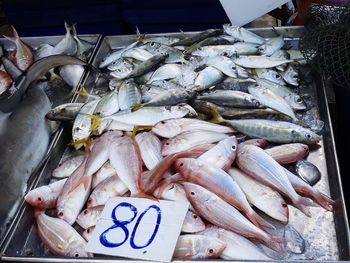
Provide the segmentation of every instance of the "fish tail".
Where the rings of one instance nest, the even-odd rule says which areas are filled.
[[[133,130],[130,137],[133,139],[134,139],[138,131],[143,130],[150,130],[154,127],[153,126],[149,126],[145,125],[144,126],[140,125],[138,126],[134,126]]]
[[[79,92],[77,94],[81,96],[87,97],[91,95],[87,92],[87,91],[85,87],[83,85],[79,86],[81,87]]]
[[[96,115],[84,113],[80,113],[90,118],[91,120],[92,118],[92,122],[91,126],[90,131],[93,131],[97,129],[101,123],[102,119],[102,118]]]
[[[81,177],[76,184],[73,185],[69,191],[69,193],[73,192],[75,190],[81,185],[83,184],[85,190],[88,191],[90,184],[91,186],[91,181],[92,177],[90,176],[85,175]]]
[[[141,34],[139,29],[136,25],[136,40],[142,42],[143,42],[143,41],[145,38],[145,34]]]
[[[18,34],[16,30],[13,26],[11,26],[12,34],[12,36],[3,35],[3,37],[4,37],[9,40],[15,43],[19,40],[19,38]]]
[[[253,212],[246,214],[249,220],[253,223],[258,227],[262,229],[265,227],[272,229],[276,229],[275,227],[264,219],[253,210],[251,211]]]
[[[314,206],[313,202],[310,199],[306,198],[300,196],[299,200],[295,202],[295,201],[292,202],[294,206],[300,210],[300,211],[306,215],[306,216],[311,217],[311,213],[307,210],[305,206]]]
[[[274,236],[270,236],[266,239],[264,239],[264,242],[268,247],[277,252],[284,252],[285,249],[286,239],[282,237]]]
[[[210,122],[215,123],[219,123],[224,122],[224,120],[220,114],[217,108],[213,105],[211,105],[210,108],[210,112],[212,116],[212,120],[211,118]]]
[[[139,104],[134,104],[131,108],[132,111],[136,111],[145,106],[143,105],[145,104],[141,104],[137,103]]]
[[[312,196],[315,201],[321,206],[325,209],[329,211],[333,211],[333,206],[335,203],[335,201],[331,199],[327,196],[317,191],[313,196]]]

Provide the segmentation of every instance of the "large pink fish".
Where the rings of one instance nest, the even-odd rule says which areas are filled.
[[[11,28],[13,32],[13,36],[5,36],[4,34],[4,37],[11,41],[16,45],[16,49],[15,58],[18,68],[24,71],[25,70],[33,63],[33,56],[31,48],[20,39],[17,32],[13,26],[11,26]]]
[[[175,166],[178,172],[182,175],[185,180],[202,186],[220,197],[224,200],[244,213],[256,226],[260,227],[265,226],[273,228],[273,226],[260,217],[251,207],[244,193],[236,182],[226,172],[212,164],[198,159],[188,158],[180,158],[175,162]]]
[[[299,160],[303,159],[309,152],[309,148],[306,144],[298,143],[292,143],[288,144],[285,144],[276,146],[265,150],[270,156],[280,164],[288,164],[296,162]]]
[[[281,249],[279,242],[284,242],[283,238],[271,236],[271,235],[257,227],[247,219],[235,208],[223,200],[218,196],[202,187],[198,185],[190,183],[183,183],[187,197],[197,212],[204,218],[211,223],[215,225],[234,232],[248,238],[251,238],[260,241],[276,251],[280,251]]]

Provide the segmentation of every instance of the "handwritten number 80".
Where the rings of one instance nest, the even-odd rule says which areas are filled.
[[[114,225],[104,231],[100,236],[100,241],[104,246],[112,248],[121,246],[128,240],[129,236],[129,231],[126,226],[134,220],[137,216],[137,208],[129,203],[125,202],[122,202],[113,209],[111,216],[113,220]],[[130,242],[130,246],[135,249],[141,249],[146,247],[150,245],[154,239],[158,231],[161,219],[161,211],[159,207],[155,205],[150,205],[146,210],[141,213],[137,220],[134,228],[131,235]],[[140,246],[135,244],[134,238],[136,234],[137,229],[143,217],[150,209],[156,210],[157,214],[157,221],[153,232],[146,244]],[[123,241],[118,243],[114,243],[109,241],[106,236],[109,231],[116,228],[121,228],[126,236]],[[120,207],[125,207],[129,208],[132,213],[133,211],[133,215],[130,220],[120,221],[116,218],[116,210]]]

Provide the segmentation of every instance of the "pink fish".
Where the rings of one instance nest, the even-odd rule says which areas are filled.
[[[13,82],[12,78],[11,77],[7,72],[0,70],[0,94],[1,94],[11,87],[11,85]]]
[[[265,150],[266,154],[267,153],[275,160],[280,164],[288,164],[296,162],[302,159],[309,154],[309,148],[306,144],[298,143],[291,143],[289,144],[285,144],[273,147]]]

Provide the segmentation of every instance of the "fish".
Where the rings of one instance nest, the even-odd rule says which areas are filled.
[[[187,118],[177,118],[175,119],[171,119],[162,121],[158,123],[152,127],[152,132],[161,137],[166,138],[171,138],[176,136],[183,132],[195,130],[204,130],[216,132],[221,133],[232,133],[236,131],[231,127],[226,126],[213,123],[197,119]]]
[[[209,150],[198,157],[198,160],[201,160],[215,165],[225,171],[229,169],[233,163],[236,157],[237,153],[237,140],[235,136],[232,136],[222,140]]]
[[[171,184],[161,185],[154,190],[153,195],[158,198],[160,199],[167,200],[183,202],[187,203],[189,202],[186,196],[185,190],[184,189],[182,185],[177,183],[169,183]],[[189,209],[193,210],[193,209],[190,204]]]
[[[65,21],[64,26],[65,24],[66,33],[64,37],[60,42],[56,44],[52,50],[51,56],[52,55],[62,55],[60,54],[66,55],[75,56],[78,48],[77,43],[74,38],[72,32],[73,34],[72,28],[73,30],[74,25],[66,23]]]
[[[258,86],[252,86],[248,88],[250,94],[254,96],[264,105],[289,117],[294,121],[298,121],[298,120],[293,110],[285,100],[281,97],[277,95],[269,89],[264,87]]]
[[[143,174],[139,184],[141,188],[146,193],[150,194],[154,192],[159,185],[160,182],[174,163],[177,159],[186,157],[195,158],[199,156],[210,149],[213,146],[210,144],[205,144],[193,147],[186,150],[171,154],[162,159],[153,169]],[[179,175],[171,175],[170,181],[173,181],[173,176],[176,180],[174,181],[176,182]],[[165,184],[162,186],[165,187]]]
[[[196,110],[204,114],[209,117],[212,117],[213,109],[214,108],[224,117],[230,118],[249,117],[253,117],[279,114],[279,113],[271,109],[265,108],[267,109],[258,108],[260,109],[234,108],[226,106],[220,106],[213,103],[207,101],[195,100],[192,104]]]
[[[229,24],[224,24],[223,27],[224,32],[229,35],[234,37],[237,40],[241,42],[246,42],[253,43],[261,45],[265,42],[264,38],[263,38],[252,32],[242,27],[237,26]]]
[[[156,69],[147,83],[152,83],[153,81],[166,80],[175,78],[179,76],[180,76],[182,70],[182,66],[177,64],[165,64]]]
[[[285,71],[281,73],[282,76],[285,81],[289,84],[294,86],[298,86],[299,84],[298,72],[292,67],[294,66],[289,65]]]
[[[328,211],[333,211],[333,207],[336,203],[336,202],[310,185],[297,176],[290,172],[289,170],[285,169],[285,171],[288,177],[288,179],[295,190],[295,191],[301,195],[311,198],[322,207]]]
[[[78,216],[75,222],[83,228],[86,229],[90,227],[95,226],[100,218],[100,216],[104,207],[104,205],[99,205],[101,206],[90,207],[83,210]]]
[[[50,140],[51,132],[45,119],[45,114],[51,109],[51,104],[45,92],[36,85],[33,85],[28,91],[24,98],[15,108],[11,113],[4,113],[0,112],[0,143],[5,151],[1,152],[0,165],[0,190],[2,197],[0,209],[0,239],[3,238],[9,224],[18,208],[19,202],[24,196],[28,178],[43,161],[46,155]]]
[[[222,30],[218,29],[210,29],[200,32],[188,37],[186,37],[170,45],[171,46],[189,46],[197,42],[199,42],[210,37],[218,36],[219,35],[222,33]]]
[[[275,219],[287,225],[289,218],[289,212],[287,204],[279,193],[253,179],[235,167],[228,170],[228,174],[233,178],[238,185],[239,185],[246,196],[248,201],[257,208],[274,219]]]
[[[108,86],[110,90],[113,90],[117,89],[117,90],[119,89],[121,85],[124,81],[116,78],[112,78],[109,82]]]
[[[275,160],[280,164],[288,164],[296,162],[302,159],[307,156],[309,152],[309,148],[306,144],[298,143],[292,143],[290,144],[286,144],[275,146],[264,151],[267,153]]]
[[[59,68],[59,74],[68,85],[73,88],[76,88],[78,85],[84,72],[84,67],[80,65],[66,65]]]
[[[117,175],[115,170],[109,161],[107,161],[107,162],[103,164],[101,168],[95,173],[93,174],[92,179],[92,189],[95,189],[100,183],[104,181],[108,178],[114,175]]]
[[[115,51],[110,54],[109,54],[103,59],[102,60],[100,64],[99,63],[99,68],[104,68],[111,64],[113,62],[119,59],[123,53],[127,50],[135,47],[140,42],[136,41],[123,48],[119,49]]]
[[[254,96],[240,91],[228,90],[216,90],[216,91],[208,93],[207,93],[197,96],[197,99],[202,100],[208,101],[218,105],[225,106],[227,106],[237,108],[262,108],[265,106]]]
[[[242,190],[234,180],[224,171],[215,165],[207,162],[202,159],[184,158],[180,158],[175,161],[175,168],[186,181],[200,185],[218,196],[231,205],[243,212],[254,225],[263,229],[262,226],[266,227],[275,228],[258,215],[251,207],[247,200],[245,195]]]
[[[124,59],[123,62],[119,62],[119,60],[117,60],[113,62],[108,66],[109,71],[110,70],[112,70],[112,72],[110,72],[110,75],[118,80],[122,80],[128,76],[132,71],[134,69],[134,65],[132,63],[126,62]]]
[[[305,206],[312,206],[312,201],[297,194],[291,184],[283,167],[279,164],[270,156],[262,149],[256,146],[252,145],[244,145],[241,147],[239,147],[238,154],[236,159],[236,163],[240,169],[248,175],[263,184],[277,191],[288,198],[292,203],[296,207],[308,216],[310,216],[309,212],[305,210]]]
[[[4,35],[4,37],[15,44],[16,48],[15,56],[15,60],[16,64],[20,70],[24,71],[26,70],[32,65],[33,61],[33,56],[31,48],[21,40],[16,30],[13,26],[11,26],[12,34],[12,36],[8,36]]]
[[[107,66],[107,69],[111,71],[115,71],[119,69],[120,71],[124,69],[122,68],[127,68],[132,70],[134,67],[134,65],[131,59],[123,58],[119,58],[111,63],[111,64]]]
[[[218,258],[227,245],[219,239],[195,234],[188,234],[186,235],[180,235],[176,244],[173,256],[174,258],[185,259],[201,259]]]
[[[84,232],[82,234],[83,238],[88,242],[90,239],[95,228],[95,226],[91,227],[90,227],[84,230]]]
[[[163,145],[161,153],[164,157],[165,156],[183,151],[190,149],[192,147],[205,144],[214,143],[229,137],[229,135],[222,133],[204,130],[192,130],[186,131],[181,133],[174,137],[166,140]]]
[[[234,77],[237,78],[237,74],[236,67],[235,63],[230,59],[224,56],[215,56],[213,57],[209,57],[205,62],[206,65],[211,66],[219,70],[226,75],[230,77]]]
[[[186,233],[197,233],[204,230],[206,228],[205,224],[202,220],[197,214],[190,210],[187,211],[181,230],[181,232]]]
[[[91,54],[95,45],[95,44],[85,40],[79,37],[76,30],[75,25],[74,23],[72,26],[72,33],[73,37],[77,44],[77,49],[76,56],[81,59],[83,60],[87,60]]]
[[[125,110],[130,109],[133,105],[138,104],[141,102],[141,94],[138,86],[134,81],[133,79],[129,79],[125,81],[124,81],[120,88],[119,89],[118,101],[120,110]]]
[[[270,38],[263,43],[259,48],[259,53],[264,56],[268,56],[268,57],[272,55],[277,51],[281,49],[284,45],[284,40],[283,36],[279,36],[272,38]]]
[[[252,71],[261,79],[265,79],[269,81],[280,85],[284,85],[286,84],[284,80],[279,73],[272,69],[253,69]]]
[[[10,87],[13,82],[13,81],[10,75],[6,72],[2,70],[0,70],[0,95],[10,88]]]
[[[184,116],[189,113],[189,109],[184,106],[178,106],[162,107],[144,107],[135,111],[120,111],[117,113],[110,116],[107,116],[101,119],[95,116],[95,123],[96,121],[95,127],[102,120],[111,120],[120,122],[126,124],[136,126],[152,126],[161,121],[174,118],[180,118]]]
[[[92,257],[93,255],[85,250],[86,246],[86,242],[73,227],[63,220],[62,219],[50,217],[45,214],[44,211],[36,210],[35,212],[35,216],[38,232],[40,238],[48,249],[55,255],[59,256],[80,257]]]
[[[190,55],[192,52],[205,46],[214,45],[223,45],[230,44],[232,43],[225,38],[218,36],[220,37],[211,37],[204,39],[203,40],[193,44],[185,49],[183,52],[184,55]]]
[[[257,227],[247,219],[235,208],[210,191],[198,185],[187,182],[183,184],[187,197],[192,205],[202,218],[217,226],[236,233],[244,237],[262,242],[269,247],[275,250],[281,250],[279,243],[284,240],[279,237],[272,236],[266,232]]]
[[[321,178],[321,173],[317,167],[318,166],[316,166],[310,162],[302,159],[299,159],[296,164],[296,171],[300,178],[301,178],[306,182],[312,186],[316,184]]]
[[[237,65],[236,66],[236,70],[238,77],[244,79],[248,79],[250,77],[249,74],[246,69]]]
[[[38,48],[35,50],[34,57],[34,61],[36,61],[42,58],[53,55],[53,51],[54,47],[52,45],[45,43],[44,44],[40,44]]]
[[[150,106],[168,106],[175,105],[179,103],[185,102],[189,100],[196,95],[195,94],[195,93],[189,90],[179,89],[173,89],[169,90],[165,90],[156,95],[149,101],[139,105],[141,106],[139,107]]]
[[[59,121],[73,121],[77,115],[84,104],[85,103],[67,103],[59,105],[58,106],[52,109],[47,113],[45,117],[50,120]]]
[[[141,39],[142,42],[146,44],[152,42],[158,43],[161,44],[170,46],[172,44],[180,40],[180,38],[176,37],[158,36],[154,36],[150,37],[145,37]]]
[[[179,89],[183,88],[183,87],[176,83],[175,83],[171,80],[161,80],[157,81],[153,81],[152,83],[152,86],[154,86],[164,89]]]
[[[233,60],[235,64],[244,68],[255,68],[253,69],[260,68],[272,68],[292,62],[294,60],[276,58],[274,57],[269,57],[252,55],[250,56],[241,56]]]
[[[5,71],[10,75],[12,81],[16,79],[24,73],[10,60],[4,56],[2,57],[1,58],[1,63],[4,67]]]
[[[154,69],[156,66],[165,61],[165,59],[170,55],[166,54],[162,54],[160,55],[156,55],[144,61],[135,67],[124,79],[129,78],[133,78],[138,77],[147,73]]]
[[[199,72],[198,76],[195,79],[194,85],[194,89],[193,90],[197,91],[201,91],[213,86],[220,82],[224,79],[224,74],[219,70],[213,67],[209,66]]]
[[[88,102],[82,106],[74,121],[72,129],[72,136],[73,142],[78,142],[88,138],[92,130],[92,123],[91,118],[85,115],[88,114],[93,114],[94,111],[99,101],[100,100],[95,100]],[[79,143],[74,145],[76,149],[78,149],[84,145]]]
[[[126,186],[130,191],[132,196],[147,196],[141,192],[140,184],[142,169],[142,161],[140,151],[138,146],[136,142],[131,137],[124,135],[114,140],[110,143],[109,150],[109,159],[112,165],[116,171],[120,179]]]
[[[135,137],[135,139],[139,147],[142,159],[144,164],[147,168],[149,170],[153,169],[163,158],[161,154],[161,143],[157,136],[150,132],[141,132],[143,133],[138,133]]]
[[[57,217],[63,220],[72,225],[75,221],[86,201],[90,192],[91,186],[91,176],[85,176],[85,170],[86,158],[81,164],[66,181],[58,198],[56,207],[57,209]]]
[[[236,55],[255,55],[258,51],[258,45],[250,43],[246,43],[238,42],[232,45],[224,45],[208,46],[202,47],[191,53],[195,56],[206,57],[219,56],[232,57]]]
[[[215,86],[216,89],[219,90],[235,90],[245,92],[247,93],[248,91],[248,87],[256,83],[256,80],[252,78],[245,79],[227,78],[225,80]],[[236,64],[236,68],[237,70],[237,66]]]
[[[244,120],[226,120],[226,124],[227,123],[231,124],[236,130],[251,137],[260,138],[264,139],[270,142],[281,143],[298,143],[313,144],[318,143],[321,139],[321,137],[312,131],[308,129],[292,123],[288,122],[280,121],[276,121],[261,119],[246,119]]]
[[[259,261],[264,260],[268,261],[272,259],[265,254],[264,254],[262,250],[252,242],[244,237],[233,232],[225,230],[225,229],[214,226],[209,226],[203,231],[198,234],[216,238],[226,243],[226,247],[219,257],[225,260],[255,260]]]
[[[283,97],[288,104],[295,110],[304,110],[307,108],[305,103],[299,94],[298,94],[291,89],[285,86],[274,83],[270,81],[258,78],[256,78],[257,83],[261,86],[265,87],[269,89],[274,93],[279,96]]]
[[[105,205],[107,202],[111,197],[120,196],[124,195],[128,190],[128,188],[118,176],[117,174],[114,174],[103,181],[96,186],[90,195],[87,201],[87,207],[89,208],[98,206]]]
[[[119,95],[118,90],[114,90],[108,93],[100,99],[95,109],[94,114],[97,114],[102,117],[108,116],[113,114],[119,111]]]
[[[249,144],[251,144],[264,149],[265,148],[267,147],[268,143],[268,141],[264,139],[250,139],[245,141],[241,143],[240,144],[240,145]]]
[[[74,157],[73,157],[66,160],[58,165],[52,172],[52,177],[58,178],[62,178],[69,177],[82,163],[85,159],[86,157],[83,155],[79,155]]]
[[[168,56],[165,60],[164,62],[167,63],[182,63],[187,62],[185,61],[183,53],[179,49],[158,43],[154,42],[149,42],[145,45],[145,49],[152,53],[154,55],[163,55],[168,54]]]
[[[153,54],[142,48],[135,47],[130,49],[129,49],[123,52],[121,55],[122,58],[129,58],[134,59],[140,61],[145,61],[153,57]]]
[[[64,184],[67,179],[64,179],[57,181],[50,184],[41,186],[30,191],[25,195],[24,200],[29,204],[34,207],[42,209],[46,209],[55,208],[57,199],[62,189]]]

